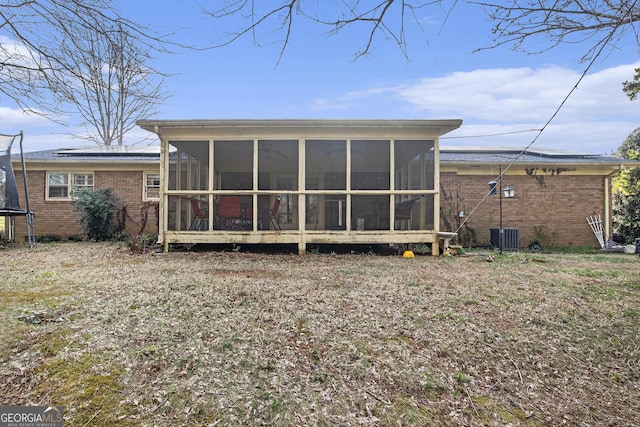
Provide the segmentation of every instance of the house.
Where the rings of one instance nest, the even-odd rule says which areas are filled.
[[[112,187],[119,199],[121,208],[117,215],[123,232],[134,236],[140,233],[156,233],[158,228],[157,218],[159,195],[159,147],[138,148],[122,146],[93,146],[80,148],[48,150],[24,153],[30,208],[35,213],[34,224],[35,234],[40,239],[51,237],[67,238],[82,235],[79,215],[72,203],[72,193],[74,189],[90,188],[94,189]],[[16,240],[27,234],[23,221],[16,220],[15,225]],[[13,155],[12,160],[16,175],[23,174],[19,156]],[[19,195],[25,194],[22,180],[18,180]]]
[[[297,245],[300,253],[317,244],[395,244],[421,243],[430,245],[434,253],[456,232],[465,245],[489,245],[501,222],[511,238],[509,244],[521,248],[535,241],[573,246],[598,245],[585,217],[596,214],[603,216],[606,236],[611,236],[611,176],[623,167],[635,167],[639,163],[598,155],[531,148],[524,152],[508,148],[440,147],[440,136],[460,126],[460,120],[194,120],[185,121],[142,121],[138,125],[160,136],[162,147],[97,147],[25,153],[31,208],[35,213],[35,234],[65,237],[81,234],[78,215],[70,200],[74,187],[112,187],[121,201],[120,219],[129,235],[158,232],[164,246],[179,243],[284,243]],[[489,181],[499,181],[501,170],[505,176],[498,186],[515,188],[515,198],[503,198],[489,194]],[[16,236],[25,235],[23,224],[16,220]],[[18,158],[13,159],[16,174],[22,169]]]
[[[440,230],[439,211],[439,137],[461,126],[461,120],[148,120],[138,122],[140,127],[156,134],[161,140],[160,241],[166,245],[181,243],[297,244],[299,253],[304,253],[309,244],[391,244],[426,243],[436,255],[440,244],[446,242],[454,235]]]
[[[611,176],[623,168],[640,166],[639,162],[585,153],[571,153],[549,149],[530,148],[525,151],[506,148],[457,147],[441,150],[440,163],[440,180],[441,228],[457,231],[463,239],[466,232],[473,231],[476,244],[498,244],[490,239],[500,227],[502,218],[502,228],[511,233],[513,249],[526,247],[533,243],[573,246],[597,245],[597,241],[586,217],[599,215],[603,221],[605,236],[612,236],[611,223]],[[500,194],[489,195],[489,181],[500,181],[501,170],[504,174],[502,182],[503,187],[509,186],[515,189],[515,197],[501,200]]]

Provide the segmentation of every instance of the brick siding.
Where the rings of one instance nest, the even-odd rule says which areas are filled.
[[[502,185],[512,184],[516,189],[516,198],[503,200],[503,226],[519,228],[520,247],[527,247],[532,240],[541,235],[547,239],[547,243],[576,246],[591,245],[595,247],[598,243],[585,218],[596,213],[604,216],[604,178],[600,176],[559,174],[536,176],[521,174],[506,176]],[[441,231],[455,231],[466,218],[466,225],[474,229],[477,237],[476,244],[489,245],[489,228],[499,228],[499,195],[489,196],[481,203],[488,190],[488,183],[496,176],[482,175],[460,175],[444,172],[440,176],[441,188]],[[29,192],[31,209],[35,214],[35,232],[37,236],[54,235],[64,238],[82,234],[77,211],[70,201],[45,201],[46,171],[28,171]],[[94,171],[94,188],[112,187],[122,206],[126,208],[126,233],[136,235],[141,231],[142,223],[141,210],[145,204],[142,199],[143,171]],[[156,233],[158,228],[156,209],[152,205],[148,211],[148,220],[143,232]],[[16,240],[22,240],[27,232],[23,217],[16,217]],[[21,206],[25,208],[23,197],[22,180],[18,179],[18,183]],[[460,211],[466,212],[464,219],[457,216]]]
[[[572,246],[599,245],[586,219],[588,215],[599,214],[604,218],[604,207],[605,199],[604,180],[603,176],[575,175],[559,175],[530,176],[526,175],[504,176],[503,188],[510,183],[516,190],[516,197],[511,199],[502,198],[503,227],[519,228],[519,243],[521,248],[528,246],[532,240],[541,235],[547,239],[546,243]],[[499,210],[499,195],[491,195],[479,203],[489,190],[489,181],[494,180],[495,176],[469,175],[457,175],[453,173],[441,173],[441,231],[455,231],[464,219],[468,219],[466,225],[476,231],[478,244],[484,245],[489,243],[490,228],[499,228],[500,219]],[[459,218],[459,211],[465,211],[465,218]]]
[[[140,171],[94,171],[94,189],[111,187],[119,201],[119,207],[126,209],[124,233],[134,236],[141,232],[146,233],[158,233],[157,212],[153,203],[145,203],[142,197],[144,173]],[[82,231],[77,210],[70,201],[59,201],[45,200],[46,181],[47,171],[28,171],[27,176],[29,191],[29,201],[31,210],[35,213],[34,228],[36,236],[54,235],[64,239],[70,236],[82,236]],[[23,217],[16,217],[15,224],[16,241],[22,241],[26,235],[26,223]],[[26,209],[22,179],[17,179],[18,191],[20,199],[21,208]],[[142,213],[143,208],[148,211],[146,227],[142,229],[143,218]]]

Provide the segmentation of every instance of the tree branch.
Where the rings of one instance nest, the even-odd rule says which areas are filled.
[[[355,52],[354,59],[368,55],[379,37],[393,41],[399,48],[405,57],[408,58],[405,30],[407,24],[411,23],[421,28],[420,20],[415,16],[415,10],[440,4],[442,0],[421,1],[415,0],[379,0],[375,2],[356,0],[343,0],[343,8],[336,8],[333,2],[322,10],[320,2],[305,2],[301,0],[281,0],[278,6],[264,8],[265,3],[254,0],[235,0],[221,9],[204,11],[213,18],[219,20],[238,16],[251,23],[236,31],[226,34],[214,48],[230,45],[248,34],[252,34],[255,45],[259,45],[257,31],[263,28],[270,34],[280,34],[280,54],[278,60],[279,64],[291,40],[294,29],[299,20],[302,26],[306,20],[310,24],[317,24],[328,28],[327,34],[336,34],[351,27],[366,27],[365,38],[362,49]]]
[[[583,0],[538,0],[537,4],[516,0],[504,3],[471,0],[467,2],[484,8],[494,25],[492,32],[493,40],[489,46],[478,50],[492,49],[500,46],[509,45],[515,50],[520,50],[529,53],[540,53],[551,49],[561,44],[576,44],[592,40],[591,45],[582,56],[581,60],[588,60],[604,42],[617,41],[630,31],[638,35],[637,25],[640,20],[640,11],[637,0],[605,1]],[[546,44],[534,49],[529,42],[539,38],[546,39]]]

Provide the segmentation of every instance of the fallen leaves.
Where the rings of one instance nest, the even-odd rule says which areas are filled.
[[[105,425],[107,419],[130,424],[319,425],[494,425],[603,424],[614,421],[621,425],[639,424],[640,392],[638,386],[638,322],[633,313],[640,313],[639,265],[622,258],[565,255],[528,258],[522,254],[451,257],[418,257],[409,262],[399,256],[343,255],[295,255],[223,252],[171,253],[163,256],[135,255],[116,245],[77,243],[0,252],[7,266],[0,292],[10,288],[13,302],[3,307],[0,337],[8,346],[0,355],[0,399],[6,404],[23,404],[44,398],[28,385],[48,378],[35,377],[39,364],[58,363],[71,364],[89,354],[106,366],[120,366],[117,384],[120,407],[128,411],[126,416],[109,408],[93,408],[91,414],[73,410],[73,424]],[[31,317],[18,320],[25,312],[19,292],[35,288],[41,280],[60,298],[40,301],[35,293],[29,300]],[[45,345],[58,327],[66,330],[54,345]],[[64,313],[64,322],[44,321],[56,318],[46,313]],[[76,396],[71,404],[80,409],[88,403]],[[20,360],[20,371],[8,361]],[[31,332],[30,344],[20,344]],[[11,385],[22,393],[9,393]]]

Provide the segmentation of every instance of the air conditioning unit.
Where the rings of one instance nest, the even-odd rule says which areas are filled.
[[[510,228],[502,227],[503,235],[502,250],[507,251],[519,251],[519,228]],[[490,244],[495,248],[500,248],[500,228],[490,228]]]

